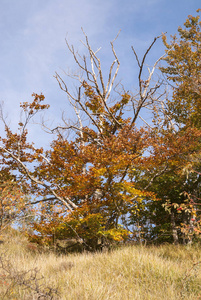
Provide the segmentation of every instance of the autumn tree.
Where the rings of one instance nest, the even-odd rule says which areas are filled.
[[[155,231],[160,228],[162,235],[166,236],[166,240],[172,236],[175,243],[179,243],[179,239],[187,242],[192,239],[193,235],[200,232],[200,185],[201,179],[200,174],[200,125],[201,91],[200,87],[201,69],[200,61],[201,57],[200,45],[201,37],[199,15],[195,17],[189,16],[184,24],[184,28],[178,27],[179,37],[173,36],[169,44],[165,35],[163,37],[164,44],[166,48],[167,55],[164,60],[167,64],[160,69],[166,77],[172,95],[164,103],[163,112],[164,112],[161,124],[157,124],[154,137],[156,144],[153,151],[153,160],[158,170],[159,166],[163,166],[167,169],[162,176],[156,178],[151,188],[162,201],[164,206],[169,213],[169,216],[161,210],[161,205],[155,206],[155,220],[157,225],[154,229]]]
[[[199,13],[196,17],[189,16],[184,24],[184,28],[179,27],[178,29],[179,37],[175,36],[172,37],[172,41],[168,44],[166,36],[162,37],[168,53],[165,59],[167,65],[161,68],[162,72],[167,75],[167,79],[172,86],[173,90],[173,97],[167,102],[168,112],[171,118],[180,126],[185,125],[195,126],[199,128],[201,127],[200,121],[201,119],[201,81],[200,77],[201,69],[201,50],[200,52],[201,34],[200,30],[201,26]],[[197,13],[201,12],[198,9]]]
[[[114,47],[115,40],[111,42],[111,48],[114,59],[105,78],[98,50],[94,52],[84,31],[86,55],[82,56],[66,41],[69,50],[81,72],[68,74],[67,80],[56,72],[55,76],[61,90],[67,95],[68,103],[74,111],[76,120],[66,120],[63,113],[62,124],[50,129],[45,123],[41,125],[52,134],[52,141],[48,149],[36,148],[34,143],[28,142],[28,124],[38,113],[49,108],[42,94],[33,94],[33,101],[22,103],[21,107],[25,118],[18,123],[18,132],[12,132],[1,113],[1,119],[5,127],[6,138],[1,138],[0,151],[3,166],[15,173],[15,181],[20,184],[24,194],[34,195],[35,199],[31,198],[29,205],[35,205],[37,210],[37,218],[30,224],[36,233],[30,237],[39,243],[57,244],[59,239],[74,238],[82,249],[95,250],[114,241],[121,241],[131,238],[136,241],[150,240],[169,241],[176,243],[187,240],[199,229],[200,142],[199,103],[200,99],[199,74],[200,76],[200,26],[199,18],[190,16],[186,21],[184,29],[179,28],[179,40],[175,35],[169,45],[164,35],[163,40],[166,47],[166,54],[160,57],[151,69],[146,70],[145,61],[157,39],[149,46],[141,61],[133,46],[132,50],[139,70],[138,77],[138,90],[135,94],[121,86],[116,84],[120,63]],[[155,81],[153,76],[158,63],[163,59],[167,64],[161,68],[167,82],[172,83],[169,97],[163,80]],[[73,80],[76,87],[74,92],[70,87]],[[142,126],[137,126],[140,119]]]
[[[29,207],[25,207],[26,203],[25,202],[25,197],[21,189],[15,180],[15,176],[12,175],[7,169],[2,167],[1,169],[0,178],[0,233],[2,234],[9,227],[18,222],[18,224],[22,223],[25,219],[24,211],[29,209],[27,208]]]
[[[111,93],[115,94],[115,84],[120,65],[119,60],[114,48],[114,40],[111,44],[111,48],[114,59],[109,69],[107,81],[105,80],[98,52],[93,51],[89,43],[87,36],[84,32],[85,40],[85,45],[89,55],[81,57],[67,41],[68,48],[83,75],[75,75],[69,74],[70,79],[76,79],[77,87],[73,93],[59,73],[55,75],[61,89],[65,92],[77,118],[76,122],[68,122],[63,118],[63,125],[50,130],[54,135],[49,149],[35,148],[34,144],[27,141],[28,132],[27,127],[30,120],[39,112],[49,107],[43,103],[44,95],[33,94],[34,100],[30,103],[26,102],[21,104],[25,119],[19,123],[19,129],[18,133],[13,133],[6,123],[2,114],[2,119],[5,125],[6,138],[1,138],[0,152],[5,165],[16,172],[17,179],[22,185],[25,192],[34,195],[38,199],[31,201],[32,205],[36,204],[39,211],[37,220],[32,227],[39,233],[31,238],[39,241],[40,239],[49,243],[61,238],[72,237],[82,242],[85,248],[96,249],[106,242],[114,240],[119,241],[127,238],[133,234],[129,228],[128,217],[137,214],[139,219],[146,209],[145,201],[155,201],[154,195],[144,187],[137,186],[137,179],[134,169],[143,172],[146,159],[144,155],[151,143],[151,128],[143,118],[145,111],[153,111],[154,107],[161,105],[161,97],[160,92],[161,82],[151,80],[161,56],[144,78],[145,60],[158,38],[155,39],[145,53],[141,62],[133,47],[134,57],[139,68],[138,80],[139,90],[135,95],[122,89],[111,98]],[[136,121],[140,118],[144,121],[144,127],[136,127]],[[140,229],[137,220],[134,225]],[[73,135],[68,134],[73,131]]]

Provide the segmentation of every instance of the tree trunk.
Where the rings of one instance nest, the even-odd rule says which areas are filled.
[[[172,232],[173,238],[173,242],[176,246],[179,242],[178,239],[178,235],[176,226],[175,221],[175,215],[173,209],[171,212],[171,218]]]

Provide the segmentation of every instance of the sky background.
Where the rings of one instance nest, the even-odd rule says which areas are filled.
[[[112,61],[110,41],[114,39],[121,28],[121,32],[115,44],[115,48],[121,64],[118,79],[122,79],[126,89],[134,89],[136,85],[137,66],[130,46],[134,46],[140,58],[154,38],[164,32],[169,36],[176,33],[178,26],[182,26],[189,14],[195,15],[197,9],[201,7],[200,0],[100,0],[14,0],[0,0],[0,102],[4,101],[4,109],[8,114],[8,120],[13,128],[17,128],[19,116],[19,103],[25,101],[31,101],[33,92],[38,93],[43,93],[51,107],[48,117],[52,121],[59,118],[64,109],[68,116],[70,112],[65,94],[60,91],[57,81],[54,77],[55,71],[63,76],[63,70],[76,70],[73,59],[68,51],[65,41],[66,37],[82,55],[85,50],[80,41],[84,39],[81,28],[85,31],[94,50],[101,48],[100,54],[105,71]],[[164,47],[159,41],[150,54],[150,64],[164,53]],[[35,126],[31,134],[38,143],[44,139]],[[3,132],[3,127],[0,123],[0,136]]]

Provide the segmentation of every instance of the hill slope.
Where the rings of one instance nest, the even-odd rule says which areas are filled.
[[[40,253],[35,245],[29,244],[23,236],[16,235],[12,235],[12,238],[4,238],[5,242],[0,245],[0,291],[1,299],[25,299],[46,299],[73,299],[85,300],[130,299],[144,300],[149,299],[159,300],[166,299],[170,300],[181,299],[201,299],[201,252],[199,247],[190,247],[166,245],[157,247],[153,246],[149,247],[134,246],[126,247],[106,253],[97,253],[93,254],[89,253],[64,255],[57,255],[54,253]]]

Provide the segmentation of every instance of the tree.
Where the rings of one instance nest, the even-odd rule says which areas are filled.
[[[173,97],[168,102],[168,112],[172,118],[178,123],[176,124],[184,125],[188,124],[200,128],[201,126],[200,119],[201,121],[201,81],[200,77],[201,71],[201,53],[200,49],[201,37],[201,21],[199,20],[200,16],[198,15],[194,17],[190,15],[184,24],[184,28],[178,27],[179,37],[173,36],[170,44],[167,43],[166,35],[163,36],[163,40],[167,50],[167,55],[165,59],[167,66],[161,68],[162,72],[167,75],[168,82],[173,82]],[[200,9],[196,11],[199,13]]]
[[[1,168],[0,179],[0,232],[2,233],[4,230],[18,221],[19,222],[24,218],[23,213],[25,206],[24,195],[22,191],[15,181],[15,177],[10,174],[7,169]]]
[[[178,27],[179,38],[173,35],[172,40],[168,45],[166,35],[163,36],[164,45],[166,46],[167,56],[165,57],[166,65],[160,69],[165,74],[172,91],[172,95],[165,104],[165,121],[163,124],[163,128],[159,133],[155,149],[154,160],[157,161],[158,148],[163,149],[157,145],[164,146],[163,153],[166,157],[163,161],[167,160],[167,151],[171,151],[173,155],[169,160],[166,172],[154,182],[152,189],[163,201],[166,208],[170,213],[169,218],[166,216],[166,227],[172,228],[174,242],[177,243],[182,234],[183,241],[190,240],[195,233],[200,233],[200,184],[201,180],[200,173],[200,136],[201,132],[200,122],[201,94],[200,83],[201,67],[200,63],[201,55],[200,49],[201,35],[200,29],[201,23],[198,16],[194,17],[190,15],[184,24],[184,28]],[[160,216],[164,215],[161,210],[159,205]],[[165,225],[162,221],[160,227]],[[156,163],[160,166],[160,161]]]
[[[40,237],[48,242],[70,236],[81,240],[88,249],[96,249],[107,241],[127,239],[130,234],[127,219],[137,212],[144,213],[147,207],[143,204],[145,200],[155,201],[154,195],[145,188],[138,187],[133,169],[144,172],[144,165],[147,159],[144,155],[151,143],[150,133],[152,129],[146,124],[141,128],[136,127],[136,121],[146,109],[151,110],[161,103],[159,91],[162,82],[152,83],[152,77],[157,64],[162,58],[158,59],[146,78],[142,77],[145,66],[145,59],[158,38],[155,39],[145,53],[141,63],[133,47],[133,52],[139,67],[138,83],[140,92],[134,96],[130,93],[123,90],[116,94],[116,100],[112,102],[111,93],[115,91],[114,87],[120,64],[112,41],[111,47],[114,58],[109,70],[108,79],[105,83],[98,53],[93,51],[89,43],[88,38],[84,32],[88,57],[77,55],[74,49],[67,41],[68,48],[72,54],[76,63],[84,74],[82,78],[78,74],[69,76],[77,81],[76,93],[72,93],[60,75],[55,76],[61,89],[67,94],[69,102],[73,107],[77,119],[75,123],[64,121],[64,125],[51,129],[52,133],[56,134],[48,150],[41,148],[36,149],[33,143],[27,143],[27,137],[28,133],[27,126],[30,120],[40,111],[48,108],[48,104],[42,104],[44,100],[44,95],[33,94],[34,100],[30,103],[26,102],[21,105],[26,120],[19,122],[19,133],[13,133],[2,118],[5,125],[6,137],[1,139],[0,151],[4,164],[13,170],[17,170],[17,181],[21,182],[26,193],[33,194],[38,198],[32,204],[41,204],[41,213],[32,227],[40,233],[33,237],[39,241]],[[69,132],[73,132],[73,138],[69,138]]]
[[[163,40],[167,49],[166,55],[159,58],[151,69],[145,70],[145,60],[158,38],[154,39],[141,61],[132,46],[132,50],[139,68],[138,79],[138,92],[134,95],[123,87],[116,84],[120,63],[114,47],[115,40],[110,44],[114,59],[109,69],[106,81],[98,51],[93,51],[84,32],[87,55],[80,56],[66,40],[67,46],[81,72],[69,75],[69,79],[76,81],[76,90],[72,91],[69,84],[57,72],[55,76],[62,91],[66,93],[69,102],[75,113],[76,120],[67,121],[63,116],[63,124],[50,129],[43,125],[52,135],[52,141],[48,149],[36,148],[33,143],[28,142],[28,124],[38,113],[49,108],[43,95],[33,94],[33,101],[22,103],[21,107],[25,119],[20,121],[18,131],[12,132],[1,113],[1,119],[5,127],[6,137],[0,139],[0,154],[2,158],[2,165],[15,174],[16,183],[20,183],[23,193],[36,196],[28,204],[37,206],[38,214],[31,227],[38,233],[30,237],[39,243],[56,244],[59,239],[71,238],[77,241],[81,249],[96,250],[113,241],[123,241],[130,238],[136,241],[150,240],[179,242],[189,240],[196,231],[200,233],[200,149],[200,89],[199,85],[200,71],[200,26],[199,17],[190,16],[185,23],[185,29],[179,28],[180,40],[175,36],[169,45],[164,35]],[[170,85],[173,93],[168,96],[162,80],[154,82],[153,75],[159,61],[164,58],[166,65],[161,69],[168,83],[173,82],[175,86]],[[143,121],[142,127],[136,125],[139,119]],[[147,122],[146,116],[151,117],[151,122]]]

